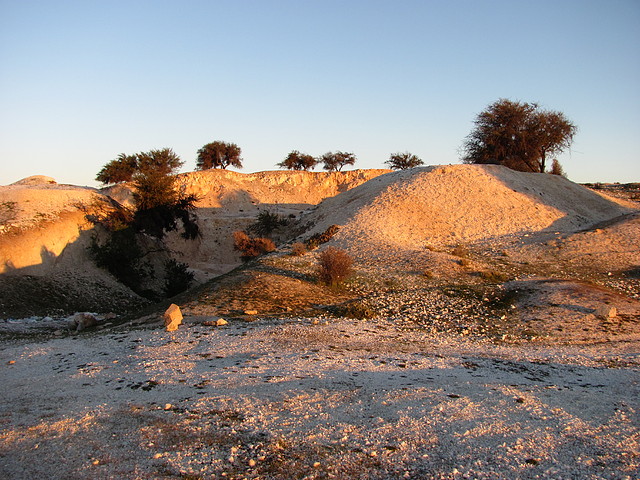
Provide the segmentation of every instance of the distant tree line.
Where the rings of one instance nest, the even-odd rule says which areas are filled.
[[[561,112],[542,109],[535,103],[526,103],[500,98],[476,116],[473,130],[465,138],[460,150],[463,163],[476,164],[498,164],[520,171],[564,175],[564,170],[556,158],[551,159],[551,165],[548,164],[551,157],[559,154],[570,147],[578,128]],[[104,184],[113,184],[140,180],[142,170],[148,170],[149,163],[160,162],[165,169],[176,170],[182,163],[170,149],[130,155],[123,153],[105,165],[97,175],[96,179]],[[307,171],[321,165],[324,170],[332,172],[342,171],[344,167],[354,165],[357,159],[354,153],[341,151],[328,152],[316,157],[293,149],[277,166],[287,170]],[[237,144],[220,141],[214,141],[203,146],[197,151],[196,170],[225,169],[229,167],[242,168],[241,148]],[[420,158],[409,152],[391,153],[385,165],[394,170],[414,168],[425,164]]]

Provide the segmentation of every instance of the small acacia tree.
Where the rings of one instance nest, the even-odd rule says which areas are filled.
[[[577,129],[561,112],[541,110],[537,104],[516,102],[505,99],[500,99],[478,115],[474,123],[476,128],[464,139],[462,150],[464,163],[481,164],[500,164],[516,170],[543,173],[546,168],[547,155],[560,153],[570,146]]]
[[[317,159],[310,155],[302,153],[296,150],[291,151],[285,159],[285,160],[277,164],[280,168],[292,170],[302,171],[302,170],[306,171],[312,169],[317,165],[318,161]]]
[[[213,168],[219,168],[226,169],[229,165],[238,168],[242,168],[241,148],[234,143],[228,143],[219,141],[215,141],[205,145],[197,151],[197,160],[196,169],[201,170],[205,170]]]
[[[424,164],[424,162],[420,158],[415,155],[408,152],[398,153],[400,152],[391,154],[389,160],[384,163],[390,167],[390,168],[396,170],[414,168]]]
[[[356,156],[352,153],[337,151],[335,152],[328,152],[320,157],[319,162],[323,162],[323,169],[329,171],[341,171],[343,167],[347,165],[351,165],[355,164],[356,160]]]

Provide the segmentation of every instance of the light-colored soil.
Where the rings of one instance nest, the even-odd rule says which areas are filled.
[[[373,479],[544,478],[631,479],[640,478],[640,220],[637,204],[607,197],[554,176],[519,174],[497,167],[449,166],[418,169],[379,176],[325,200],[298,217],[311,227],[298,241],[337,223],[341,228],[328,245],[346,248],[356,260],[355,275],[339,289],[329,289],[314,281],[318,250],[294,258],[288,246],[173,299],[185,314],[184,324],[175,332],[163,331],[160,306],[127,323],[102,319],[97,330],[68,334],[63,317],[0,322],[0,380],[5,392],[0,400],[0,476],[8,478],[206,478],[300,479],[349,478]],[[253,177],[242,188],[264,189],[264,203],[275,184],[288,185],[284,172],[271,172],[268,181]],[[213,204],[225,196],[217,190],[214,196],[202,192],[212,212],[233,214],[233,201],[225,208]],[[237,211],[240,221],[250,221],[240,210],[267,206],[245,197]],[[244,181],[241,174],[211,173],[235,182]],[[287,203],[297,205],[292,191],[300,187],[294,178]],[[616,307],[615,317],[601,316],[602,307]],[[227,326],[211,327],[219,317],[228,320]],[[346,318],[358,311],[368,318]]]

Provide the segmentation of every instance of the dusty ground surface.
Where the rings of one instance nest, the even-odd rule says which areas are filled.
[[[340,289],[329,289],[314,281],[318,251],[291,257],[289,246],[173,299],[185,314],[185,322],[176,332],[164,332],[160,317],[164,304],[124,323],[101,318],[99,328],[71,335],[62,316],[0,321],[0,378],[4,393],[0,401],[0,476],[8,478],[249,478],[260,479],[517,478],[634,479],[640,477],[640,225],[636,205],[603,197],[562,180],[514,176],[510,172],[453,168],[376,179],[326,201],[305,215],[321,230],[329,223],[342,225],[330,244],[348,249],[356,259],[355,274]],[[468,181],[477,186],[472,201],[486,204],[468,217],[458,213],[468,207],[447,197],[468,189]],[[512,209],[508,219],[495,208],[497,198]],[[207,326],[221,317],[228,321],[223,327]],[[613,307],[615,316],[602,315]]]

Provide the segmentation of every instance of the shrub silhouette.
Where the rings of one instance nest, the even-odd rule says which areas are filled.
[[[171,297],[188,289],[194,278],[194,273],[189,271],[188,270],[188,265],[184,263],[176,261],[174,258],[165,263],[165,281],[164,292],[167,297]]]
[[[317,272],[318,278],[321,282],[334,287],[343,281],[351,275],[353,262],[350,256],[344,250],[333,247],[328,247],[319,255],[319,263]]]
[[[280,226],[284,226],[289,223],[287,219],[280,215],[265,210],[261,210],[258,215],[255,222],[249,228],[250,231],[260,236],[265,236],[269,235]]]

